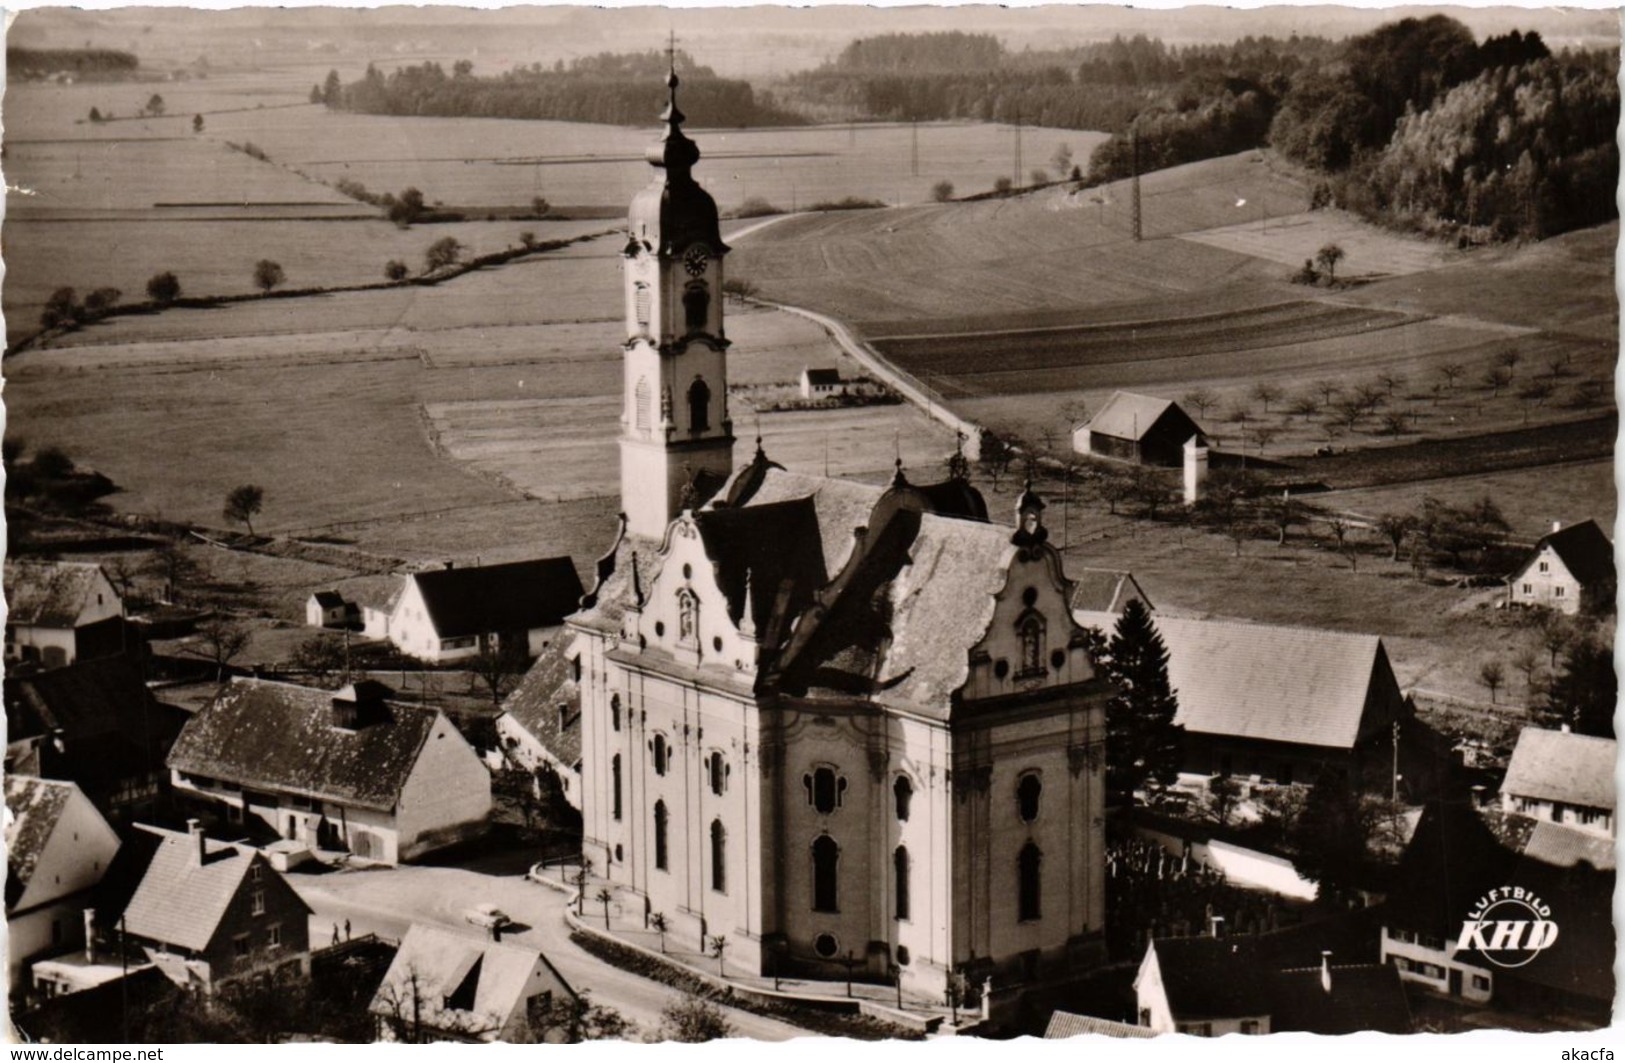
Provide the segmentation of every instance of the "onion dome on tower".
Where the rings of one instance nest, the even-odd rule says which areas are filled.
[[[673,68],[667,79],[669,101],[659,118],[666,126],[661,138],[648,147],[646,158],[659,172],[654,180],[632,199],[629,216],[629,234],[633,242],[641,242],[646,250],[662,256],[677,256],[694,243],[703,243],[720,255],[728,250],[721,240],[717,205],[712,197],[693,178],[692,169],[701,156],[698,146],[680,129],[685,119],[677,104],[678,77]]]

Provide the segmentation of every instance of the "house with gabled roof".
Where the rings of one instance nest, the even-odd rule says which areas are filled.
[[[1617,743],[1614,739],[1526,727],[1520,733],[1500,789],[1502,811],[1610,838],[1615,831]]]
[[[1203,433],[1196,422],[1173,400],[1118,390],[1084,425],[1075,430],[1073,437],[1074,453],[1148,465],[1180,466],[1184,459],[1184,444]]]
[[[9,771],[75,781],[108,820],[121,827],[141,817],[152,817],[167,801],[169,776],[163,760],[186,719],[185,711],[159,701],[146,685],[140,665],[128,655],[78,661],[64,668],[5,678],[4,701],[7,725],[6,767]]]
[[[1149,598],[1130,571],[1083,567],[1074,572],[1075,585],[1071,606],[1075,613],[1120,615],[1131,601],[1138,601],[1149,610],[1155,609]],[[1104,633],[1110,636],[1112,628],[1106,628]]]
[[[83,946],[85,939],[82,910],[90,904],[91,890],[101,881],[121,846],[115,831],[74,783],[10,774],[5,778],[6,823],[4,833],[7,861],[5,897],[10,983],[14,988],[28,982],[22,975],[30,959]]]
[[[393,701],[384,684],[366,680],[335,692],[240,677],[187,723],[167,759],[177,796],[235,825],[256,826],[267,835],[306,842],[313,848],[343,850],[383,863],[397,863],[484,832],[491,807],[491,773],[449,719],[437,709]]]
[[[537,948],[415,923],[408,930],[368,1009],[376,1024],[377,1041],[418,1043],[435,1042],[487,1043],[563,1043],[567,1033],[557,1022],[555,1008],[577,997],[568,982]]]
[[[309,906],[261,854],[250,846],[210,840],[195,819],[184,833],[143,826],[150,838],[136,845],[146,863],[129,868],[134,887],[122,904],[110,903],[97,913],[101,926],[116,930],[135,952],[181,987],[209,992],[228,982],[263,975],[301,979],[309,974]]]
[[[358,603],[347,601],[337,590],[321,590],[315,592],[306,600],[306,626],[338,629],[361,624],[361,608]]]
[[[1079,1036],[1100,1036],[1129,1039],[1156,1038],[1157,1032],[1146,1027],[1060,1010],[1053,1012],[1044,1033],[1044,1039],[1063,1039]]]
[[[556,786],[558,792],[574,809],[581,809],[581,695],[576,671],[579,667],[577,639],[567,627],[550,643],[503,704],[503,710],[494,723],[505,754],[510,761],[537,775],[539,786]]]
[[[1590,519],[1565,527],[1554,521],[1552,531],[1540,539],[1524,562],[1507,578],[1508,602],[1513,605],[1546,607],[1572,616],[1584,609],[1612,605],[1616,591],[1617,581],[1613,544],[1595,520]]]
[[[583,589],[572,561],[566,556],[485,566],[447,567],[407,575],[387,623],[387,636],[402,652],[433,663],[472,658],[487,650],[517,651],[529,659],[538,655],[562,625],[564,618],[578,608]]]
[[[5,658],[7,662],[28,663],[47,668],[61,667],[79,660],[126,652],[130,639],[124,623],[123,601],[112,583],[98,564],[83,562],[25,560],[5,563],[4,586],[7,609],[5,632]]]

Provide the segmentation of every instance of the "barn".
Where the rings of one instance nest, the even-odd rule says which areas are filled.
[[[1076,453],[1141,464],[1179,466],[1183,460],[1183,446],[1192,436],[1201,435],[1201,429],[1174,401],[1118,390],[1088,422],[1074,432],[1073,448]]]

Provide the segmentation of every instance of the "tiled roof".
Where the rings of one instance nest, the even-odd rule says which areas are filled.
[[[335,591],[317,591],[312,596],[318,605],[324,609],[328,609],[342,607],[345,603],[344,598]]]
[[[1369,699],[1376,695],[1398,702],[1401,697],[1379,636],[1224,621],[1176,618],[1159,615],[1153,621],[1169,652],[1169,678],[1180,706],[1176,720],[1186,731],[1346,749],[1354,746]]]
[[[1085,426],[1092,433],[1127,439],[1142,439],[1170,408],[1179,408],[1171,400],[1118,390],[1095,414]]]
[[[1547,545],[1553,549],[1572,575],[1583,585],[1593,586],[1614,580],[1616,574],[1613,545],[1596,521],[1588,519],[1548,534],[1537,543],[1534,553],[1538,555]]]
[[[821,547],[824,553],[825,570],[830,573],[838,572],[851,551],[854,529],[868,524],[871,513],[884,492],[884,488],[874,485],[789,472],[775,466],[766,469],[760,484],[742,504],[759,506],[792,499],[808,498],[812,500],[819,525]],[[736,480],[749,473],[751,466],[746,466],[736,476]]]
[[[123,914],[126,933],[190,950],[203,950],[209,945],[251,866],[263,861],[254,850],[205,839],[207,855],[201,862],[198,856],[198,840],[186,833],[165,832]]]
[[[584,591],[573,563],[567,556],[488,566],[431,570],[413,575],[424,599],[427,612],[438,636],[443,639],[499,632],[523,631],[558,624],[577,609]]]
[[[1611,837],[1547,821],[1535,821],[1522,850],[1524,856],[1555,867],[1567,868],[1585,865],[1599,870],[1612,871],[1616,869],[1617,859],[1615,840]]]
[[[575,651],[576,633],[567,626],[543,651],[502,707],[507,715],[528,732],[562,764],[573,767],[581,758],[582,729],[580,721],[580,689],[571,676],[570,659]],[[566,706],[568,724],[561,727],[559,705]]]
[[[1130,600],[1139,600],[1150,609],[1152,605],[1130,572],[1095,568],[1084,568],[1067,572],[1075,584],[1071,605],[1073,610],[1095,613],[1119,614]]]
[[[119,656],[77,661],[69,666],[5,681],[5,697],[10,739],[56,732],[70,745],[117,734],[142,749],[166,741],[177,732],[185,714],[158,702],[144,682],[140,666],[130,657]]]
[[[12,561],[5,565],[4,589],[8,608],[7,623],[12,624],[64,629],[75,626],[97,584],[106,578],[95,563],[48,561]]]
[[[776,648],[792,621],[811,601],[814,594],[828,581],[815,504],[809,497],[737,508],[707,509],[693,515],[707,556],[715,566],[718,587],[728,601],[729,620],[738,625],[747,607],[744,597],[748,585],[752,599],[748,604],[751,619],[763,647]]]
[[[1411,1014],[1396,968],[1390,964],[1340,965],[1330,965],[1330,991],[1325,987],[1326,972],[1319,966],[1279,971],[1269,979],[1270,993],[1271,1032],[1298,1032],[1322,1035],[1341,1035],[1365,1031],[1394,1034],[1411,1033]]]
[[[76,788],[73,784],[9,774],[5,780],[5,803],[8,814],[4,832],[8,866],[5,898],[8,910],[25,892],[50,839]]]
[[[1615,775],[1618,743],[1610,739],[1527,727],[1521,732],[1500,791],[1507,794],[1597,808],[1613,809],[1615,805]]]
[[[413,923],[409,928],[368,1009],[372,1014],[421,1023],[424,1027],[472,1037],[493,1036],[523,1002],[522,995],[537,963],[543,963],[564,992],[571,992],[568,984],[537,949],[505,942],[497,943],[466,933]],[[452,1007],[454,996],[471,1006]]]
[[[1201,936],[1197,937],[1155,939],[1151,947],[1156,951],[1158,969],[1170,1011],[1181,1022],[1268,1015],[1270,1008],[1268,985],[1260,975],[1268,969],[1254,938]]]
[[[838,369],[832,368],[805,368],[804,372],[809,383],[816,385],[832,385],[840,383],[840,375]]]
[[[1158,1035],[1151,1029],[1126,1023],[1057,1010],[1052,1015],[1044,1034],[1044,1039],[1061,1039],[1082,1035],[1097,1035],[1120,1038],[1152,1038]]]
[[[368,706],[374,717],[355,730],[333,726],[332,692],[260,680],[236,679],[215,701],[188,721],[170,753],[168,766],[182,772],[222,780],[257,789],[298,794],[386,811],[394,810],[401,791],[440,713],[435,709],[384,701]]]

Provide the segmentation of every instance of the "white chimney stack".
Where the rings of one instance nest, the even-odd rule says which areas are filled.
[[[1332,991],[1332,978],[1330,962],[1332,952],[1328,950],[1322,950],[1321,981],[1323,991],[1329,995]]]
[[[95,926],[96,908],[86,908],[83,913],[85,940],[85,957],[86,963],[92,965],[96,964],[95,939]]]
[[[1553,520],[1551,531],[1554,533],[1561,531],[1563,526],[1561,520]]]
[[[195,819],[187,819],[187,829],[195,848],[194,857],[198,866],[202,866],[206,861],[206,837],[199,820]]]
[[[1201,435],[1195,435],[1183,445],[1183,498],[1185,505],[1191,506],[1200,500],[1204,483],[1207,477],[1209,462],[1209,449]]]
[[[1217,915],[1209,916],[1209,924],[1210,936],[1214,938],[1219,938],[1223,936],[1223,932],[1225,920],[1223,916]]]

